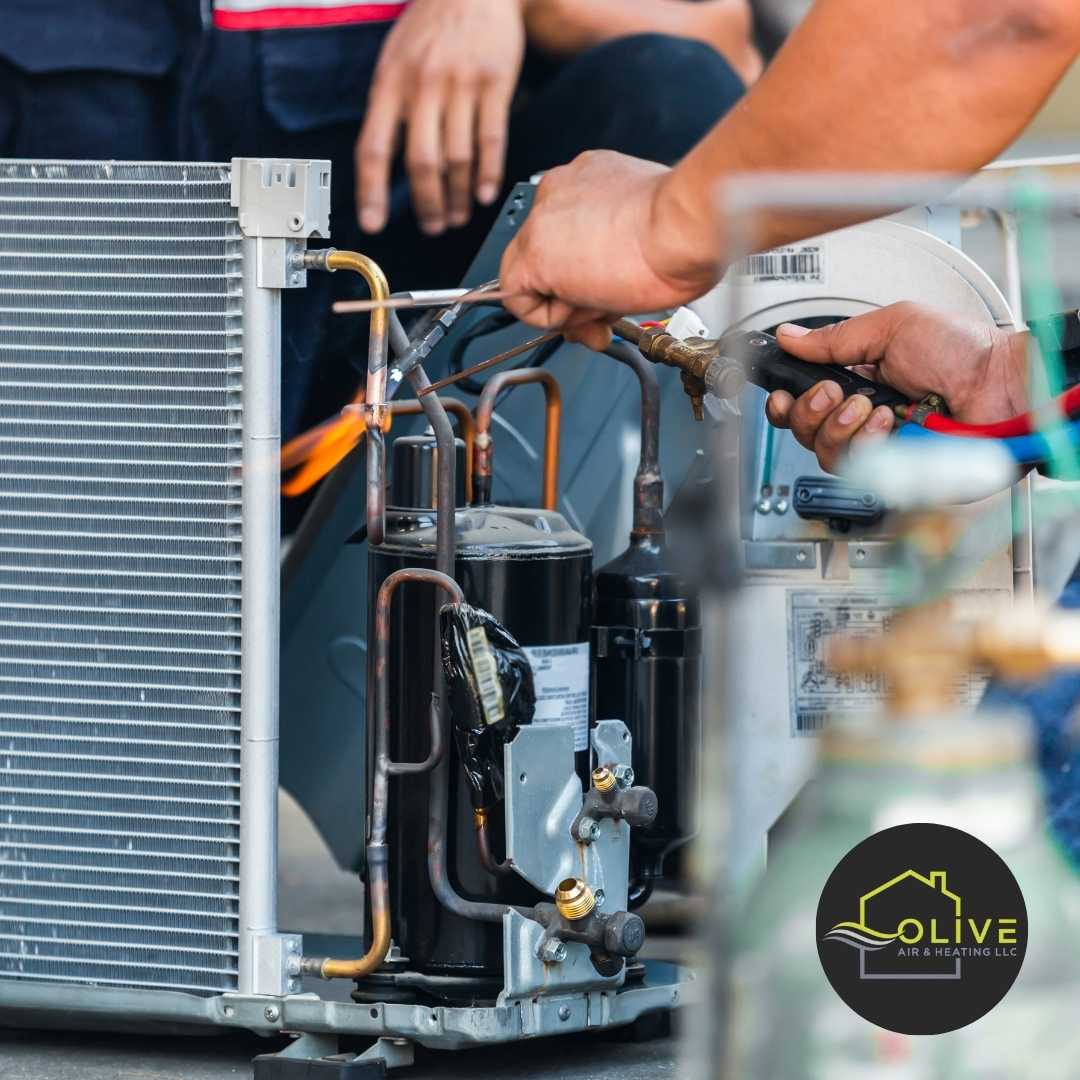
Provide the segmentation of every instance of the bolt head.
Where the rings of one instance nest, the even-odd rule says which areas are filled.
[[[558,1010],[558,1016],[561,1022],[569,1020],[571,1013],[570,1008],[566,1005],[561,1005]]]
[[[603,889],[597,889],[593,891],[597,908],[598,907],[602,907],[605,901],[605,894]]]
[[[269,1005],[264,1008],[264,1016],[267,1021],[272,1022],[276,1022],[280,1016],[280,1010],[275,1006]]]
[[[635,781],[635,774],[633,768],[627,764],[621,764],[616,766],[612,770],[619,788],[624,789],[632,787]]]
[[[560,963],[565,961],[567,954],[565,943],[553,938],[545,941],[541,949],[540,955],[542,960],[546,963]]]
[[[584,817],[578,822],[577,829],[577,839],[582,842],[589,843],[598,838],[600,833],[599,826],[592,818]]]

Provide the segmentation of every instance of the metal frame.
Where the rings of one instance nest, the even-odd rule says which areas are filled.
[[[232,198],[243,234],[243,353],[244,381],[243,422],[242,655],[239,939],[239,988],[240,992],[278,994],[298,988],[296,963],[301,950],[299,937],[277,934],[277,811],[279,723],[278,698],[280,643],[281,289],[305,286],[307,278],[299,263],[309,235],[328,235],[330,163],[239,158],[232,161]]]

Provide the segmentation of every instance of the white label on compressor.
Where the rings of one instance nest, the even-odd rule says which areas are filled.
[[[538,723],[568,721],[574,725],[574,751],[586,750],[589,744],[588,719],[589,715],[590,665],[590,647],[588,642],[579,644],[523,647],[533,669],[536,698],[534,721]]]

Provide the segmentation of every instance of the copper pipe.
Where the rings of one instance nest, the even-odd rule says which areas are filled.
[[[561,336],[558,332],[548,332],[525,342],[476,364],[468,368],[445,377],[432,384],[424,393],[435,392],[506,361],[529,352]]]
[[[472,475],[475,438],[475,426],[472,415],[467,405],[460,400],[447,397],[437,397],[446,411],[454,415],[458,422],[459,432],[465,444],[466,452],[466,462],[465,485],[467,502],[472,502]],[[400,401],[393,401],[387,406],[391,415],[417,415],[425,413],[424,404],[418,399]]]
[[[496,876],[502,876],[512,872],[511,868],[506,861],[501,862],[495,859],[490,846],[490,839],[487,827],[487,809],[474,809],[474,824],[478,854],[481,864],[486,871]]]
[[[368,312],[446,306],[460,304],[493,304],[525,295],[497,289],[480,286],[470,289],[421,290],[392,296],[385,300],[348,300],[335,302],[332,306],[334,314],[354,314]]]
[[[662,538],[664,532],[663,515],[664,480],[660,465],[660,389],[655,367],[636,349],[624,341],[612,341],[605,353],[630,368],[638,378],[641,394],[641,436],[639,461],[634,482],[632,539],[637,540]]]
[[[385,442],[386,400],[389,316],[385,306],[371,311],[370,322],[366,389],[356,395],[355,404],[364,403],[364,420],[368,438],[367,457],[367,537],[369,543],[379,544],[383,541],[385,526]],[[373,300],[384,301],[391,295],[385,274],[372,259],[360,253],[329,248],[306,252],[304,256],[304,267],[331,271],[346,270],[360,274],[366,282]]]
[[[391,927],[388,887],[388,850],[386,842],[388,807],[388,783],[390,775],[412,775],[432,771],[443,761],[445,750],[441,710],[437,701],[433,700],[429,716],[431,742],[428,755],[422,762],[393,762],[390,757],[390,711],[388,687],[391,630],[390,623],[393,595],[400,585],[407,582],[432,584],[447,593],[453,605],[464,602],[462,590],[452,579],[437,571],[421,568],[406,568],[392,573],[382,583],[376,599],[374,663],[375,719],[375,766],[372,792],[370,833],[367,846],[367,883],[372,925],[372,942],[366,953],[360,959],[304,958],[301,965],[302,972],[327,978],[361,979],[383,963],[390,945]]]
[[[475,418],[475,458],[473,466],[473,480],[477,505],[488,505],[491,501],[493,438],[489,435],[497,395],[506,387],[539,382],[544,388],[546,402],[545,433],[541,503],[544,509],[555,510],[557,502],[559,459],[559,438],[561,418],[561,395],[558,382],[551,373],[539,368],[525,368],[495,374],[485,385],[476,409]]]

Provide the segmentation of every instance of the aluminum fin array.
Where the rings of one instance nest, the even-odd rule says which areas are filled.
[[[242,418],[241,243],[227,165],[0,162],[0,978],[218,992],[237,986],[240,768],[241,422]]]

